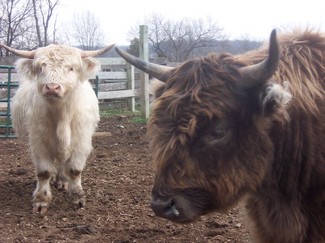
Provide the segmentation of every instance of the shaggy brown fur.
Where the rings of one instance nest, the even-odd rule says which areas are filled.
[[[278,68],[271,80],[267,80],[258,86],[246,89],[238,88],[238,68],[259,62],[267,56],[267,49],[263,48],[240,56],[222,55],[213,54],[186,62],[175,69],[169,80],[157,91],[158,95],[149,124],[149,134],[151,138],[151,149],[157,168],[152,198],[169,201],[176,215],[171,216],[162,216],[178,222],[192,222],[201,215],[214,211],[223,211],[233,206],[246,195],[248,213],[255,225],[257,241],[265,243],[269,242],[282,243],[315,242],[325,242],[325,35],[307,30],[280,35],[279,39],[281,56]]]

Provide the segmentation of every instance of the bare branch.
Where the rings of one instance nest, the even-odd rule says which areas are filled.
[[[217,46],[219,41],[224,39],[223,29],[217,24],[217,22],[210,18],[202,19],[193,19],[187,18],[177,21],[166,20],[162,15],[154,14],[145,20],[145,22],[148,26],[149,30],[148,36],[150,45],[152,49],[157,55],[159,57],[167,57],[169,61],[176,62],[183,61],[191,57],[196,55],[196,50],[201,49],[199,48],[213,47]]]
[[[72,42],[71,38],[74,39],[75,44],[79,46],[81,49],[88,50],[93,50],[103,46],[105,39],[103,31],[101,29],[99,21],[94,14],[89,11],[78,13],[74,14],[71,26],[73,27],[70,30],[66,30],[70,33],[65,35],[69,42]]]

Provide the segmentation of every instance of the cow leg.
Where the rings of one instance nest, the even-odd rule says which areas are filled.
[[[37,185],[35,190],[33,194],[33,213],[39,213],[43,214],[47,212],[48,206],[52,198],[52,195],[50,187],[51,175],[52,174],[48,171],[38,171],[37,174]]]
[[[76,163],[72,155],[72,158],[65,164],[66,166],[65,170],[70,179],[69,181],[68,192],[70,199],[72,202],[75,208],[81,208],[85,206],[85,194],[82,187],[81,181],[81,177],[84,166],[85,166],[85,160],[81,160],[84,161],[83,163]]]
[[[81,183],[81,179],[82,171],[71,169],[70,172],[70,179],[71,179],[70,183],[69,194],[72,202],[75,208],[81,208],[85,206],[85,194],[82,187]]]
[[[32,213],[39,213],[43,214],[47,212],[50,203],[52,198],[51,188],[50,184],[52,180],[56,173],[56,169],[54,164],[55,158],[51,156],[48,150],[48,144],[44,143],[43,140],[39,139],[38,136],[32,137],[30,138],[32,161],[36,172],[37,180],[36,188],[33,193],[33,206]]]
[[[68,176],[67,176],[65,171],[65,167],[64,163],[60,163],[60,165],[56,179],[56,186],[58,190],[61,190],[68,191],[69,185],[69,181]]]

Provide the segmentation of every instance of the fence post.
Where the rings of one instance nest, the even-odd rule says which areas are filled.
[[[134,66],[127,63],[127,89],[131,89],[134,94],[135,87],[134,72]],[[134,96],[128,99],[128,108],[133,112],[135,112],[135,98]]]
[[[140,74],[140,82],[141,94],[140,98],[141,108],[141,116],[146,119],[149,118],[149,112],[150,114],[149,107],[149,79],[148,74],[145,73],[141,71]],[[146,25],[140,25],[140,34],[139,53],[139,57],[144,60],[148,62],[148,26]]]

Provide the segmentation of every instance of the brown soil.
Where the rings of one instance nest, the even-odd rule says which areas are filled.
[[[141,242],[236,242],[250,242],[250,236],[247,230],[248,224],[241,208],[236,208],[224,214],[215,213],[203,217],[195,223],[183,225],[173,223],[155,216],[150,207],[150,195],[153,179],[153,168],[146,138],[146,125],[132,122],[130,116],[113,116],[115,117],[102,119],[99,126],[99,133],[93,139],[94,150],[89,159],[83,175],[83,186],[87,196],[87,201],[85,209],[73,210],[64,193],[52,188],[53,200],[46,215],[32,214],[31,209],[32,193],[35,187],[35,175],[26,144],[22,141],[17,139],[0,139],[0,145],[0,242],[113,242],[118,243]]]

